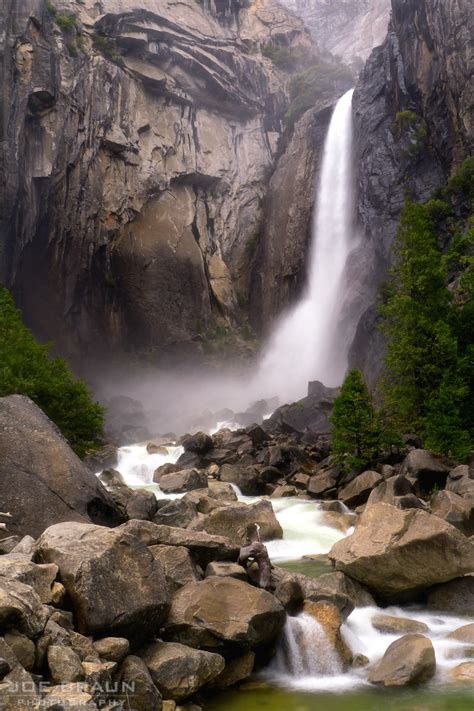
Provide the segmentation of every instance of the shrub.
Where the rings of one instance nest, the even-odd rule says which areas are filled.
[[[292,78],[289,84],[290,103],[285,116],[285,123],[290,127],[294,125],[304,112],[313,107],[318,100],[330,99],[338,88],[341,91],[349,89],[353,82],[351,70],[345,65],[338,63],[330,63],[320,61],[312,65]]]
[[[39,344],[23,322],[21,312],[16,308],[8,291],[0,287],[0,395],[21,394],[29,396],[59,428],[79,456],[84,456],[99,446],[104,420],[104,409],[92,399],[91,394],[85,382],[75,379],[63,358],[50,358],[50,346]]]
[[[66,34],[70,34],[76,31],[76,17],[72,14],[55,14],[55,19],[56,23],[62,31]]]
[[[335,401],[331,421],[333,425],[332,449],[334,457],[344,471],[362,471],[373,461],[377,454],[381,438],[381,429],[378,416],[374,408],[370,394],[360,371],[353,369],[346,376],[339,395]]]
[[[111,39],[103,35],[95,34],[95,32],[92,36],[92,41],[94,49],[95,49],[104,55],[108,59],[120,65],[123,65],[123,59],[121,55],[116,48]]]

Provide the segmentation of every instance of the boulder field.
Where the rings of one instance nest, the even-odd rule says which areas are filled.
[[[54,707],[125,708],[172,711],[177,703],[197,703],[207,691],[240,683],[270,660],[288,616],[305,612],[318,621],[345,670],[370,664],[349,648],[340,629],[355,607],[422,601],[430,610],[474,615],[474,546],[470,528],[474,503],[473,470],[411,446],[387,456],[370,471],[348,477],[331,462],[327,436],[276,430],[253,425],[236,432],[198,433],[183,438],[183,460],[154,475],[167,480],[182,499],[157,499],[152,492],[131,490],[116,469],[105,470],[98,479],[73,453],[52,424],[29,399],[16,396],[0,399],[1,498],[4,521],[0,543],[0,700],[7,709],[18,703],[18,683],[23,684],[25,709],[46,702]],[[248,560],[241,550],[257,545],[261,557],[267,554],[261,542],[284,535],[268,497],[249,504],[237,501],[235,484],[254,494],[291,495],[315,502],[326,524],[354,531],[334,545],[329,554],[334,570],[315,579],[268,564],[269,575],[262,589],[258,555]],[[371,622],[380,633],[399,636],[367,671],[370,683],[385,687],[417,684],[431,679],[436,670],[435,654],[424,623],[381,612]],[[474,645],[472,623],[452,633],[450,640],[465,647]],[[452,670],[452,680],[463,683],[472,678],[472,667],[465,661]]]

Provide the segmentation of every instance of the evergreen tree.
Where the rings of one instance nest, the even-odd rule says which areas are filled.
[[[79,456],[84,456],[87,452],[96,448],[102,432],[104,415],[104,410],[98,403],[94,402],[87,386],[83,381],[75,379],[64,360],[57,358],[52,359],[49,355],[50,346],[38,344],[23,322],[21,313],[15,306],[12,298],[6,289],[0,288],[0,396],[19,394],[28,395],[59,428]]]
[[[399,431],[414,431],[420,434],[425,445],[440,453],[461,457],[465,457],[469,448],[469,435],[463,423],[463,407],[467,393],[465,380],[460,371],[460,356],[458,338],[452,326],[453,298],[447,287],[447,267],[437,240],[432,216],[429,206],[408,202],[402,214],[396,245],[396,263],[392,273],[392,291],[382,311],[384,318],[383,328],[388,338],[384,391],[386,407]]]
[[[333,425],[332,448],[333,454],[342,467],[346,471],[356,470],[361,471],[371,463],[377,454],[381,435],[380,425],[366,384],[360,371],[355,369],[349,371],[341,388],[339,396],[335,400],[331,421]]]

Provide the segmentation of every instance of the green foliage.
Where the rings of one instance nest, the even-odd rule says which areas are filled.
[[[77,57],[79,52],[78,51],[77,43],[73,38],[66,43],[66,46],[70,55],[74,57]]]
[[[53,18],[56,17],[57,13],[56,7],[54,5],[50,0],[46,0],[46,1],[45,5],[48,12]]]
[[[473,381],[472,340],[474,326],[469,326],[464,322],[474,314],[468,312],[472,307],[458,303],[454,289],[447,289],[449,257],[443,255],[436,233],[436,222],[449,214],[449,210],[437,201],[431,201],[425,205],[408,202],[402,214],[396,244],[396,263],[392,273],[392,291],[382,310],[384,331],[388,339],[388,348],[385,366],[384,390],[385,404],[398,431],[414,431],[420,434],[426,446],[436,452],[464,459],[472,446],[473,422],[469,409],[469,391]],[[464,239],[454,243],[458,261],[465,244]],[[459,284],[465,284],[465,274]],[[464,285],[468,292],[471,287]]]
[[[111,39],[105,36],[94,33],[91,37],[92,39],[93,47],[111,61],[112,61],[121,66],[123,65],[123,59],[121,55],[115,46]]]
[[[62,31],[66,34],[73,34],[76,30],[76,19],[75,15],[71,14],[59,14],[55,13],[55,19],[56,23]]]
[[[17,393],[29,396],[51,419],[60,429],[78,455],[83,456],[97,447],[102,433],[104,414],[103,408],[93,400],[90,391],[84,382],[74,378],[65,361],[59,358],[51,358],[49,354],[50,347],[38,344],[23,322],[21,312],[16,308],[8,291],[2,288],[0,292],[0,396]]]
[[[260,239],[260,233],[256,232],[246,240],[245,247],[245,251],[246,255],[251,259],[254,254],[258,246]]]
[[[318,61],[292,78],[289,84],[290,104],[285,116],[285,121],[288,126],[293,126],[303,113],[314,106],[317,101],[331,98],[337,89],[349,89],[353,82],[351,70],[345,64]]]
[[[398,140],[404,139],[404,151],[408,156],[416,157],[422,150],[425,145],[428,135],[427,126],[425,120],[417,115],[413,110],[404,110],[397,113],[392,127],[392,131]]]
[[[418,119],[417,115],[414,111],[410,110],[405,110],[396,113],[395,120],[393,125],[393,129],[396,134],[400,137],[410,129],[416,126]]]
[[[362,471],[373,461],[377,454],[381,440],[381,428],[378,416],[374,408],[370,394],[360,371],[354,369],[348,373],[341,388],[340,394],[335,401],[331,421],[333,425],[332,447],[333,455],[344,471]]]
[[[261,51],[264,56],[268,58],[280,69],[284,71],[293,71],[307,63],[307,49],[300,46],[293,47],[277,46],[271,43],[269,43],[263,46]]]

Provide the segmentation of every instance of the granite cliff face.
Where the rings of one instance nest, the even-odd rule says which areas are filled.
[[[474,56],[473,52],[474,18],[470,0],[392,0],[392,18],[387,37],[383,45],[373,51],[362,73],[354,95],[354,108],[357,134],[358,214],[364,240],[357,256],[365,266],[367,278],[363,280],[368,308],[359,325],[352,351],[352,364],[364,368],[370,382],[374,383],[379,372],[383,343],[377,331],[376,290],[392,260],[392,246],[401,210],[407,195],[418,200],[428,199],[436,189],[443,186],[454,168],[474,150]]]
[[[285,5],[293,10],[302,18],[320,47],[340,57],[346,62],[360,65],[362,61],[367,59],[372,49],[383,42],[386,35],[390,12],[390,0],[285,0]]]
[[[1,12],[1,52],[4,69],[1,189],[0,277],[11,290],[38,336],[56,339],[61,351],[74,355],[132,347],[139,350],[184,347],[202,338],[218,316],[237,328],[242,316],[239,301],[246,301],[250,286],[248,245],[259,230],[268,178],[274,165],[286,108],[285,77],[261,51],[262,47],[305,46],[310,54],[315,50],[299,19],[270,0],[242,3],[235,0],[206,4],[194,0],[159,2],[155,0],[69,0],[55,3],[40,0],[8,1]]]

